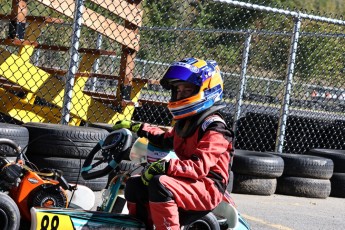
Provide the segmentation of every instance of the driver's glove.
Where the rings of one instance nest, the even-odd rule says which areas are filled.
[[[149,167],[143,172],[141,178],[143,183],[147,186],[152,178],[156,175],[158,175],[165,174],[167,169],[168,169],[168,161],[167,163],[165,159],[162,159],[155,162],[151,163]]]
[[[141,127],[141,123],[139,122],[135,122],[127,120],[120,120],[122,121],[117,121],[113,127],[114,130],[116,130],[124,128],[129,129],[131,131],[136,133],[140,128]]]

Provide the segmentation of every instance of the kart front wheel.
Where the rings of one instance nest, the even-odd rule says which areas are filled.
[[[9,229],[18,230],[20,225],[20,213],[18,208],[16,204],[11,197],[10,197],[6,194],[0,192],[0,230],[5,230]]]

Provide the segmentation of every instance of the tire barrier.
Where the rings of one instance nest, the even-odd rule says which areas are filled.
[[[331,192],[330,196],[335,197],[345,198],[345,150],[333,149],[321,149],[317,148],[319,149],[312,149],[308,151],[308,154],[322,157],[327,158],[332,160],[334,164],[334,170],[333,175],[330,180],[331,182]]]
[[[320,179],[307,178],[297,177],[279,177],[278,180],[276,193],[286,195],[299,196],[311,198],[326,198],[330,195],[331,189],[331,185],[330,180]]]
[[[312,149],[307,152],[308,155],[320,156],[321,157],[328,158],[332,160],[333,160],[334,166],[334,172],[343,173],[345,173],[345,150],[326,149]]]
[[[280,157],[284,160],[284,167],[283,176],[301,177],[305,178],[324,179],[329,179],[332,177],[334,164],[332,160],[326,158],[306,155],[294,154],[282,153],[284,154],[274,154]]]
[[[23,125],[29,132],[29,146],[26,154],[29,160],[39,168],[52,168],[62,170],[64,176],[69,183],[78,183],[86,186],[95,191],[105,188],[108,180],[107,176],[94,180],[87,181],[82,178],[79,171],[82,166],[84,160],[89,153],[98,142],[106,137],[109,132],[105,129],[89,127],[69,126],[57,124],[37,123],[30,122]],[[101,154],[97,154],[96,160],[102,158]],[[100,167],[105,167],[104,165],[100,165]]]
[[[260,195],[270,195],[274,194],[276,189],[277,183],[277,179],[275,178],[264,178],[256,176],[239,174],[234,173],[234,183],[232,192],[235,193],[245,194]]]
[[[89,127],[73,126],[69,126],[57,124],[39,123],[35,123],[31,122],[23,125],[28,129],[29,133],[29,140],[28,155],[32,154],[45,156],[50,157],[57,157],[74,158],[78,159],[81,158],[85,159],[88,154],[97,143],[101,140],[106,137],[109,132],[103,129]]]
[[[6,138],[10,139],[14,141],[23,149],[24,153],[27,151],[27,147],[29,139],[29,134],[28,129],[19,125],[3,123],[0,123],[0,138]],[[17,155],[16,154],[13,149],[8,146],[4,145],[0,145],[0,155],[11,156],[9,157],[14,157]]]
[[[333,173],[333,175],[331,179],[330,178],[331,184],[331,192],[330,196],[335,197],[345,198],[345,173]]]
[[[305,155],[284,153],[282,154],[275,154],[276,156],[280,156],[284,161],[284,169],[282,177],[278,178],[276,193],[280,194],[296,196],[300,196],[312,198],[326,198],[330,195],[331,187],[330,179],[333,173],[333,161],[329,159],[321,157]]]
[[[114,131],[112,127],[113,127],[113,124],[103,123],[99,123],[95,122],[97,123],[89,123],[88,126],[91,127],[104,129],[108,131],[109,132],[110,132]]]
[[[251,194],[258,195],[270,195],[274,194],[276,189],[277,183],[277,178],[282,175],[284,168],[284,163],[282,159],[278,156],[272,154],[252,151],[240,150],[236,150],[235,153],[232,168],[234,174],[233,193]]]
[[[236,150],[233,161],[232,169],[235,173],[240,174],[258,176],[265,178],[276,178],[282,175],[284,168],[284,161],[278,156],[272,154],[260,152],[241,150]]]

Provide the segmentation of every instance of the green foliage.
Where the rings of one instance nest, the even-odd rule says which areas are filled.
[[[144,22],[145,26],[158,26],[167,27],[174,26],[176,21],[178,21],[180,17],[179,10],[178,6],[185,1],[168,1],[152,0],[148,0],[144,2],[144,11],[146,16],[146,20]]]

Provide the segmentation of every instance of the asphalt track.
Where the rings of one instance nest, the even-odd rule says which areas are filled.
[[[341,230],[345,229],[345,199],[341,198],[329,197],[325,199],[308,198],[302,197],[289,196],[274,194],[270,196],[263,196],[239,194],[232,193],[231,195],[235,202],[240,213],[247,221],[253,230]],[[101,202],[101,192],[96,192],[96,202]]]
[[[308,198],[291,196],[280,195],[274,194],[270,196],[262,196],[238,194],[231,194],[234,200],[240,213],[249,223],[252,229],[263,230],[322,230],[341,230],[345,229],[345,199],[341,198],[329,197],[325,199]]]

